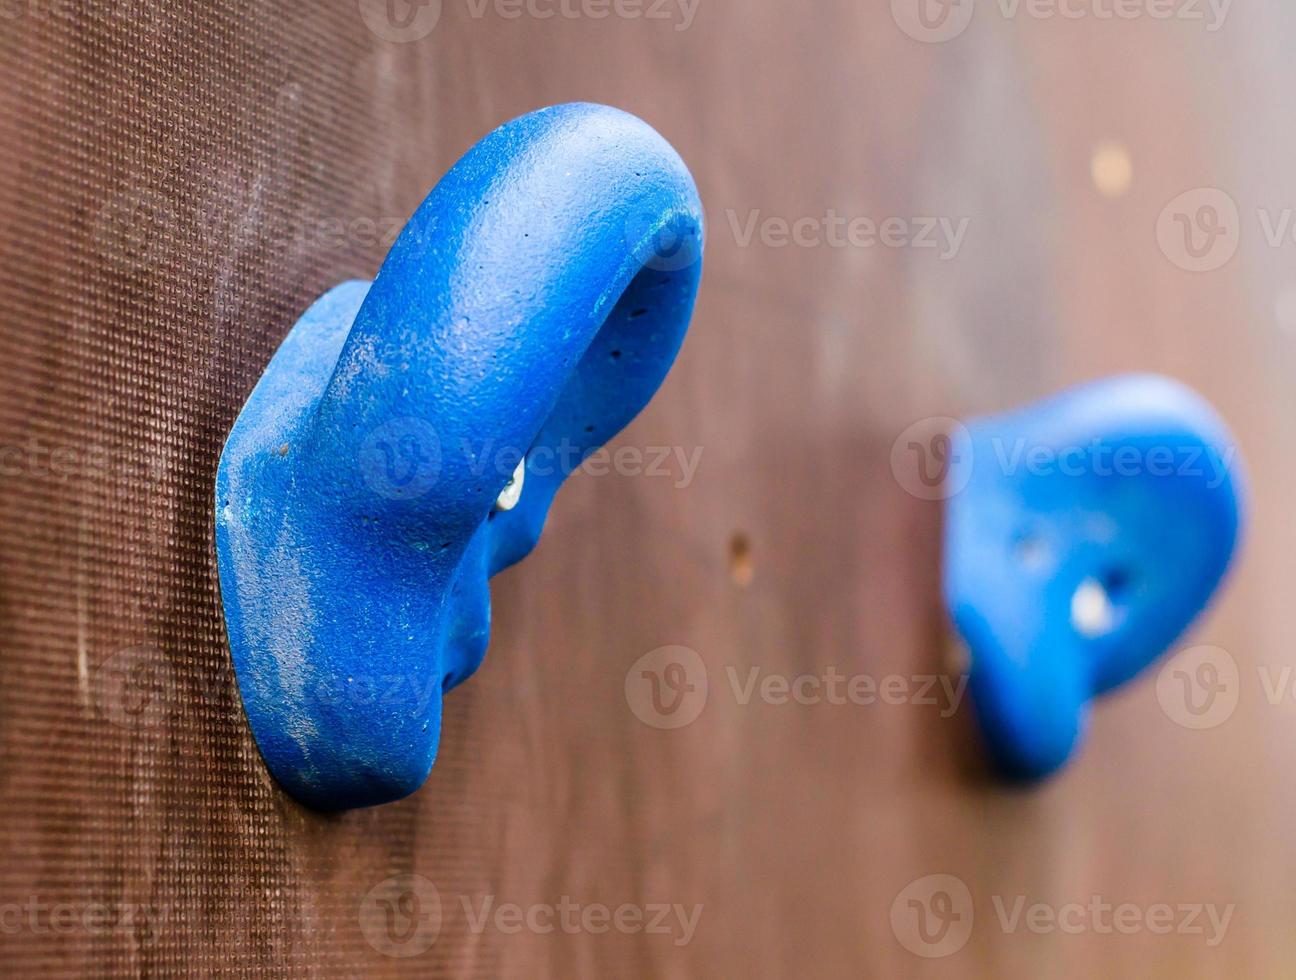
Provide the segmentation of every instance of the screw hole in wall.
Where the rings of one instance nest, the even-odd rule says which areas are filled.
[[[733,534],[730,539],[728,553],[728,562],[730,575],[733,582],[741,588],[746,588],[753,582],[755,569],[750,538],[746,533],[739,531]]]

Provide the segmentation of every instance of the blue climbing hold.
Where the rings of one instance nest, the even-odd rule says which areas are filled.
[[[1083,733],[1091,699],[1127,681],[1163,653],[1210,600],[1233,557],[1241,523],[1243,482],[1235,442],[1212,408],[1182,384],[1157,376],[1132,374],[1085,385],[1008,414],[974,420],[952,434],[946,507],[944,589],[946,606],[970,653],[970,694],[991,756],[999,770],[1011,777],[1036,780],[1063,766]]]
[[[384,803],[410,794],[425,781],[438,751],[443,693],[470,677],[484,657],[489,631],[489,577],[527,555],[538,541],[552,498],[567,475],[630,421],[650,399],[672,365],[690,320],[701,271],[704,220],[693,180],[676,152],[645,122],[611,107],[574,103],[533,112],[499,128],[476,145],[439,183],[407,224],[373,282],[344,282],[319,299],[290,330],[228,435],[217,474],[216,548],[229,643],[245,709],[260,750],[273,776],[295,798],[317,809],[336,810]]]

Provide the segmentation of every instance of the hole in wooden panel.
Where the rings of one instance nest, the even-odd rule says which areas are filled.
[[[730,540],[729,549],[729,568],[731,577],[735,584],[744,588],[750,585],[754,577],[754,564],[750,539],[744,532],[735,532]]]

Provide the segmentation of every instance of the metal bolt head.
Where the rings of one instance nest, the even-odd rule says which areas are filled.
[[[520,500],[524,483],[526,461],[524,457],[519,463],[508,483],[502,490],[495,503],[495,510],[505,512],[513,510]]]

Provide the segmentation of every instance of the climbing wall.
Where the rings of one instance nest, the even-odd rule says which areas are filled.
[[[1290,120],[1296,11],[1276,0],[1172,17],[1040,16],[1030,5],[978,4],[971,21],[914,20],[912,5],[721,0],[513,2],[20,0],[0,5],[0,967],[11,976],[554,977],[1283,977],[1292,957],[1296,735],[1296,525],[1285,513],[1296,478],[1296,280],[1292,276],[1296,151]],[[212,483],[223,438],[280,339],[315,296],[347,277],[372,277],[401,223],[457,157],[498,123],[545,103],[603,101],[641,115],[675,145],[694,173],[710,220],[706,270],[693,327],[675,369],[650,407],[614,444],[641,453],[568,482],[536,554],[495,581],[493,642],[480,674],[447,697],[441,756],[429,782],[407,801],[330,817],[300,808],[268,779],[244,722],[225,641],[212,542]],[[1231,711],[1197,728],[1150,673],[1096,708],[1085,751],[1060,778],[1033,790],[1003,787],[986,776],[939,605],[940,509],[892,465],[895,441],[917,420],[1001,409],[1076,381],[1130,368],[1166,371],[1197,387],[1230,419],[1249,462],[1254,516],[1241,563],[1218,604],[1183,643],[1218,646],[1238,668]],[[1165,232],[1174,212],[1223,195],[1236,206],[1229,259],[1193,258]],[[687,680],[654,702],[637,680],[674,664]],[[880,693],[836,703],[823,686],[835,674]]]

